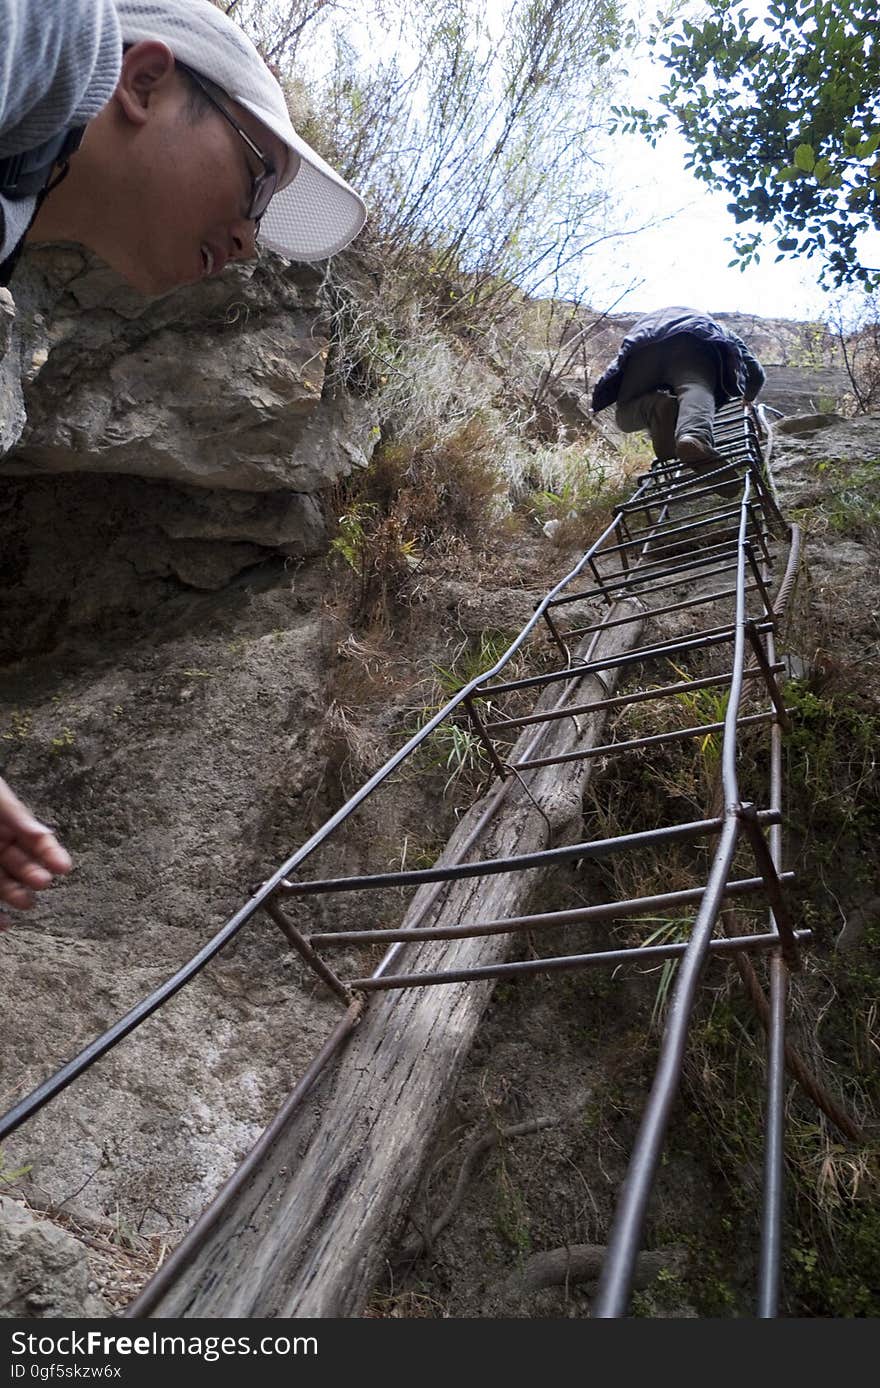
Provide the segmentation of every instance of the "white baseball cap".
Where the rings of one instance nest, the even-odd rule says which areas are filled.
[[[282,88],[242,29],[209,0],[115,0],[124,44],[153,39],[165,43],[182,63],[204,77],[249,111],[291,151],[286,172],[260,223],[260,242],[290,258],[305,261],[322,260],[341,250],[360,232],[367,214],[360,196],[297,134],[292,124]]]

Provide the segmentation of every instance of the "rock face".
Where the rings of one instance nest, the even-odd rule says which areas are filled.
[[[13,345],[15,332],[16,306],[8,289],[0,288],[0,457],[16,443],[20,437],[26,420],[18,353]]]
[[[274,570],[212,594],[179,589],[168,598],[154,582],[140,580],[142,611],[114,620],[115,592],[92,579],[92,622],[56,643],[50,658],[6,663],[0,694],[0,752],[9,781],[55,821],[77,864],[67,891],[46,892],[37,912],[0,936],[5,1041],[0,1062],[0,1111],[26,1092],[193,955],[306,833],[327,754],[322,729],[326,651],[319,611],[323,564],[290,575]],[[277,929],[264,918],[254,921],[201,978],[2,1146],[7,1168],[30,1168],[18,1184],[31,1205],[106,1223],[119,1209],[130,1229],[175,1240],[250,1147],[336,1019],[333,1000],[316,990]],[[39,1282],[30,1240],[7,1252],[0,1233],[0,1263],[15,1280],[0,1298],[0,1315],[99,1315],[77,1298],[2,1310],[2,1302],[33,1282],[54,1288],[65,1267],[58,1259]],[[36,710],[45,695],[47,722]]]
[[[55,1224],[35,1217],[23,1206],[6,1196],[0,1196],[0,1304],[4,1317],[32,1318],[81,1316],[98,1317],[107,1315],[108,1309],[104,1302],[89,1291],[90,1273],[85,1249],[82,1243]]]
[[[861,416],[846,420],[831,412],[790,417],[777,423],[774,429],[773,466],[778,485],[783,494],[788,483],[788,475],[792,468],[805,475],[819,464],[838,462],[875,464],[880,452],[880,421],[877,416]]]
[[[16,446],[2,461],[4,473],[113,472],[227,490],[312,492],[326,486],[369,459],[373,421],[367,408],[348,398],[324,396],[329,340],[320,319],[319,278],[311,268],[284,266],[274,258],[148,303],[129,291],[108,271],[97,268],[77,251],[33,252],[16,278],[20,360],[26,418]]]
[[[221,589],[243,571],[278,556],[296,562],[322,552],[326,545],[324,515],[318,500],[306,493],[268,492],[256,494],[217,492],[131,477],[63,476],[34,479],[9,479],[0,490],[0,574],[5,596],[0,608],[0,659],[14,659],[54,644],[55,634],[134,618],[185,587],[205,591]]]
[[[843,646],[855,664],[850,682],[852,692],[864,695],[877,688],[876,676],[880,666],[880,623],[876,593],[877,557],[877,506],[874,484],[880,459],[880,417],[867,415],[845,420],[834,415],[795,416],[779,422],[774,431],[771,464],[777,490],[784,512],[806,507],[812,515],[806,543],[810,598],[814,610],[822,615],[813,617],[819,647],[826,647],[832,661],[839,659]],[[820,668],[827,657],[820,653],[808,652]]]
[[[0,475],[6,478],[1,511],[43,512],[33,550],[44,550],[45,527],[73,530],[86,513],[118,515],[111,545],[130,574],[171,576],[192,587],[215,588],[273,552],[297,558],[318,552],[326,541],[319,494],[368,460],[378,434],[373,408],[350,394],[333,393],[326,374],[330,344],[322,308],[319,277],[311,267],[286,265],[274,257],[149,303],[129,291],[113,274],[74,248],[32,250],[15,276],[15,298],[0,290]],[[19,579],[29,532],[20,527],[4,562]],[[102,494],[83,474],[113,474]],[[55,474],[76,474],[60,493]],[[62,544],[62,554],[77,550],[76,536]]]

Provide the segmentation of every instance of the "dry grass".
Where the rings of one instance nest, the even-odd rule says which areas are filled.
[[[423,1319],[448,1318],[450,1313],[439,1300],[426,1294],[408,1290],[374,1296],[364,1313],[364,1318],[380,1319],[389,1318],[418,1318]]]
[[[21,1193],[15,1191],[15,1198],[33,1213],[36,1218],[48,1221],[74,1237],[86,1248],[91,1279],[90,1290],[107,1303],[113,1314],[127,1307],[147,1281],[157,1272],[182,1235],[182,1230],[170,1230],[160,1234],[146,1236],[129,1226],[119,1213],[115,1218],[97,1219],[81,1213],[73,1214],[62,1208],[45,1210],[32,1207]]]
[[[471,419],[454,434],[417,443],[398,441],[380,446],[369,469],[336,496],[337,532],[330,547],[354,576],[351,598],[354,614],[360,623],[376,625],[385,621],[396,606],[407,601],[408,591],[429,554],[449,548],[450,542],[462,542],[470,550],[479,552],[505,515],[505,484],[494,463],[494,435],[479,419]],[[463,559],[466,553],[459,544],[457,557]]]

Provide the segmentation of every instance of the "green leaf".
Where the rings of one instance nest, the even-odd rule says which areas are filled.
[[[825,285],[875,284],[879,275],[862,264],[857,238],[875,222],[880,168],[880,118],[877,113],[877,94],[880,89],[880,44],[870,41],[877,24],[877,0],[765,0],[763,8],[742,0],[707,0],[700,19],[689,7],[688,29],[675,18],[676,37],[668,30],[658,34],[657,55],[667,72],[659,104],[686,140],[686,164],[700,180],[724,194],[737,222],[775,226],[777,233],[796,241],[795,253],[822,258]],[[846,221],[835,225],[834,214],[843,207]],[[783,165],[776,151],[788,152],[789,162]]]

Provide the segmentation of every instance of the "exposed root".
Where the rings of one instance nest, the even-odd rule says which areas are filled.
[[[847,1139],[856,1143],[864,1141],[864,1132],[820,1083],[796,1049],[786,1040],[784,1050],[786,1070],[806,1095]],[[736,966],[755,1012],[766,1032],[770,1024],[770,1007],[751,960],[744,951],[737,951],[735,958]],[[735,912],[727,908],[720,913],[725,934],[732,935],[739,933]]]
[[[602,1245],[577,1244],[533,1254],[504,1284],[503,1291],[508,1295],[526,1295],[547,1287],[597,1281],[608,1249]],[[663,1270],[678,1270],[683,1258],[681,1250],[673,1248],[639,1253],[633,1283],[635,1290],[648,1286]]]
[[[454,1188],[447,1205],[427,1229],[419,1232],[417,1238],[403,1248],[395,1260],[397,1266],[412,1265],[426,1251],[430,1251],[439,1236],[452,1220],[460,1207],[469,1183],[479,1163],[492,1149],[509,1140],[558,1126],[570,1115],[552,1117],[540,1117],[503,1128],[491,1127],[484,1130],[474,1141],[465,1153]]]

